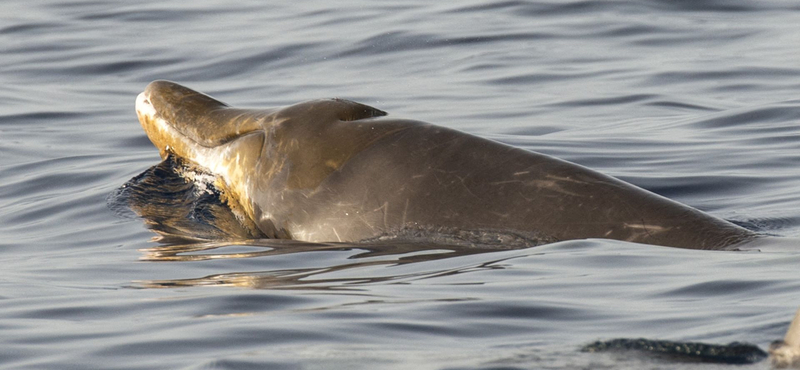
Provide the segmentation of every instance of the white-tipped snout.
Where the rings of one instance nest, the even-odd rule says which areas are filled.
[[[143,116],[148,118],[152,118],[156,113],[155,109],[150,102],[149,98],[144,91],[137,96],[135,107],[136,111],[139,116]]]
[[[142,92],[137,97],[135,107],[136,112],[140,123],[151,142],[158,148],[163,159],[172,145],[176,137],[169,126],[158,116],[156,110],[151,103],[147,92]]]

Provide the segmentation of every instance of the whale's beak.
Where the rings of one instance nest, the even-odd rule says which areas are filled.
[[[225,177],[228,182],[239,181],[248,171],[252,172],[259,161],[266,137],[261,125],[262,119],[271,112],[267,111],[246,115],[247,111],[229,108],[226,104],[211,97],[175,83],[167,81],[153,81],[136,98],[135,109],[141,125],[150,140],[158,150],[163,160],[170,155],[190,161],[216,175]]]
[[[166,158],[168,148],[166,146],[158,145],[162,143],[155,142],[153,136],[151,135],[156,129],[157,122],[156,117],[156,110],[151,103],[148,92],[145,91],[137,95],[135,106],[138,119],[145,132],[158,149],[162,159]]]
[[[165,113],[167,117],[170,117],[171,110],[176,107],[166,104],[162,104],[163,96],[158,94],[162,91],[153,88],[154,84],[151,83],[144,91],[137,96],[135,105],[135,109],[140,123],[146,134],[150,140],[158,150],[162,159],[166,159],[170,153],[185,159],[193,159],[198,149],[199,149],[194,140],[176,128],[172,121],[165,118]],[[163,112],[166,108],[167,112]]]
[[[151,117],[155,114],[155,110],[151,104],[148,96],[145,91],[137,95],[135,107],[138,116],[140,117],[144,116],[147,117]]]

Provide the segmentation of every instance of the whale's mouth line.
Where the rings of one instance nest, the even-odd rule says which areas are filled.
[[[191,142],[192,144],[202,148],[212,150],[223,146],[252,134],[264,133],[264,130],[253,130],[240,133],[237,135],[228,136],[221,140],[212,144],[208,144],[203,142],[190,132],[188,133],[180,128],[180,126],[175,124],[159,115],[158,117],[162,123],[162,125],[167,127],[172,131],[181,137]]]
[[[136,112],[140,117],[144,117],[147,123],[165,134],[162,138],[168,138],[174,141],[187,140],[186,144],[200,148],[212,150],[225,145],[249,135],[256,133],[264,133],[264,130],[252,130],[229,136],[211,145],[204,143],[202,139],[195,136],[191,131],[187,132],[169,120],[165,119],[163,115],[152,105],[148,92],[141,92],[137,98],[136,105]],[[221,107],[213,110],[214,111],[227,109],[225,107]],[[172,154],[180,157],[184,157],[173,151]],[[184,159],[191,160],[191,158],[185,158]]]

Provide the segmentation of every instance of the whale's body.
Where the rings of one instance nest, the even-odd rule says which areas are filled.
[[[386,238],[423,239],[427,237],[485,242],[538,244],[571,239],[603,238],[683,248],[721,249],[753,239],[756,235],[746,229],[619,180],[575,164],[428,123],[384,117],[386,112],[347,100],[315,100],[281,108],[261,110],[235,109],[206,95],[168,81],[154,81],[137,99],[136,109],[143,128],[164,157],[171,154],[184,158],[220,177],[227,194],[266,236],[317,242],[356,242]]]

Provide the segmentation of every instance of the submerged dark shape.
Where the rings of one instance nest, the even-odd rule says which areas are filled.
[[[669,361],[700,362],[730,364],[749,364],[759,362],[768,358],[774,368],[800,368],[800,310],[798,310],[790,323],[783,339],[774,341],[766,352],[755,345],[747,343],[735,342],[726,345],[710,344],[695,342],[678,342],[661,340],[641,339],[629,339],[623,338],[606,341],[598,341],[587,345],[581,348],[581,352],[634,352]]]
[[[755,234],[739,226],[581,166],[554,158],[420,121],[387,118],[385,112],[365,105],[340,99],[310,101],[286,107],[260,110],[237,109],[208,96],[169,81],[154,81],[137,99],[136,110],[144,130],[165,159],[169,154],[193,163],[216,176],[229,204],[245,215],[266,237],[319,242],[343,242],[425,240],[459,244],[493,244],[521,247],[572,239],[604,238],[667,246],[701,249],[723,249],[754,239]]]
[[[640,339],[616,339],[608,341],[598,341],[585,346],[580,350],[584,352],[616,352],[635,351],[669,361],[697,362],[731,364],[749,364],[759,362],[767,358],[767,353],[754,344],[735,342],[726,345],[710,344],[695,342],[679,342],[638,338]]]
[[[108,199],[109,206],[121,213],[128,208],[144,220],[147,226],[159,235],[159,240],[165,243],[173,241],[182,242],[197,240],[248,239],[264,237],[253,224],[246,219],[235,214],[221,198],[220,190],[207,180],[199,179],[192,180],[185,177],[193,169],[184,162],[173,156],[168,156],[165,160],[131,179],[115,191]],[[197,173],[202,176],[202,172]]]

